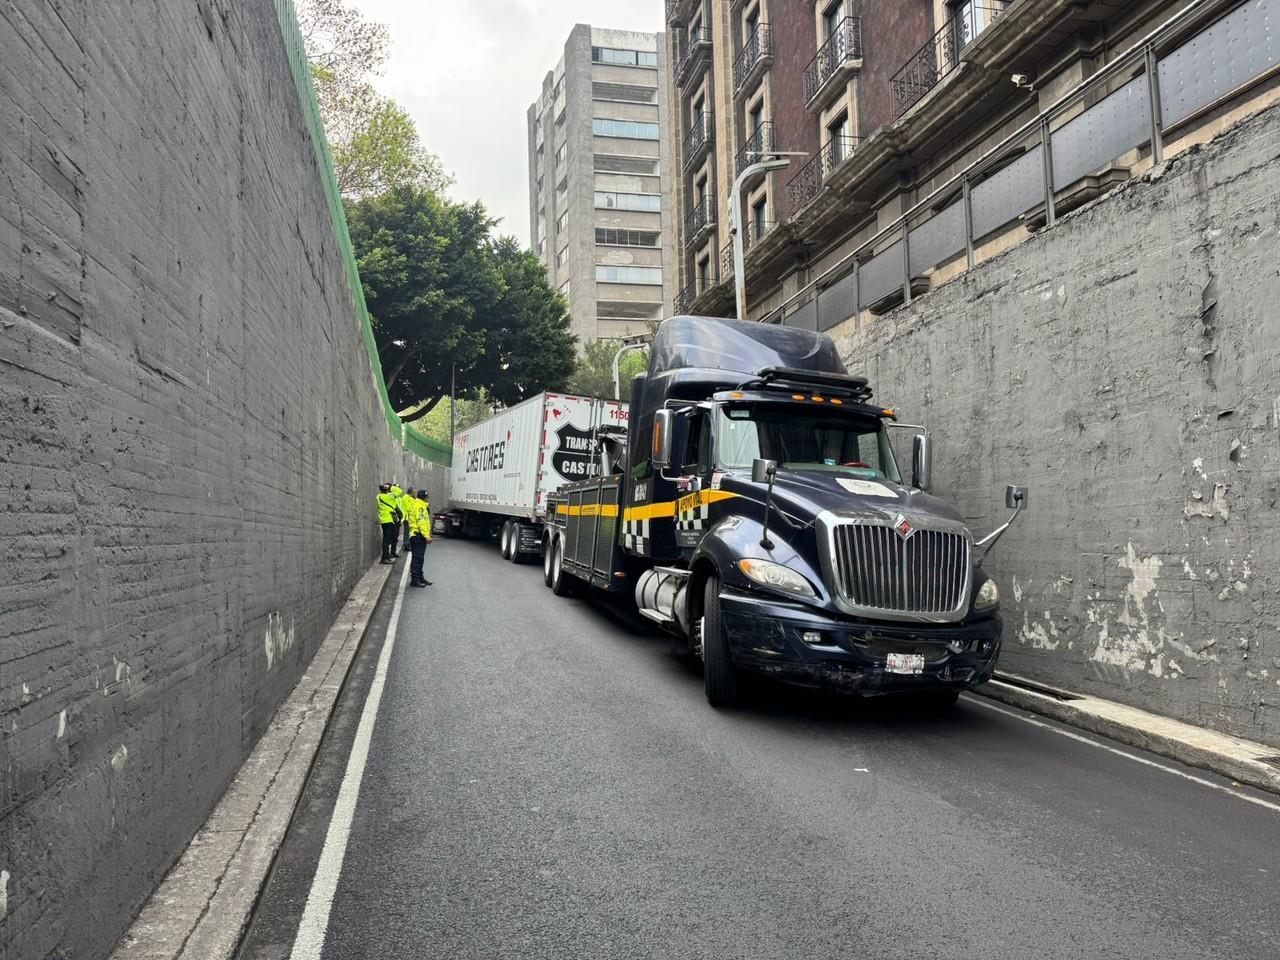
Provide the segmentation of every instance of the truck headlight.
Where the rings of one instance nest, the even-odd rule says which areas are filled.
[[[973,604],[974,610],[988,610],[999,605],[999,591],[994,579],[988,579],[983,584],[976,596]]]
[[[748,558],[738,561],[739,569],[750,579],[764,586],[794,595],[811,597],[816,596],[816,592],[806,578],[785,565],[766,560]]]

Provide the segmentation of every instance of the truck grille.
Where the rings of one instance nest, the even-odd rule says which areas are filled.
[[[848,602],[862,608],[887,612],[932,615],[947,615],[964,610],[965,592],[969,579],[970,540],[961,533],[919,529],[905,541],[890,525],[843,523],[833,529],[833,559],[838,588]]]

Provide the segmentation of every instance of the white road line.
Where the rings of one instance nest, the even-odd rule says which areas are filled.
[[[1153,767],[1224,793],[1237,799],[1249,802],[1275,811],[1280,812],[1280,804],[1275,803],[1246,793],[1242,793],[1222,785],[1111,746],[1090,738],[1035,719],[991,703],[978,696],[965,697],[968,702],[1042,728],[1136,762]]]
[[[321,854],[289,960],[320,960],[324,944],[332,905],[341,872],[367,761],[374,727],[385,685],[390,657],[394,646],[409,570],[406,559],[384,642],[353,743]]]

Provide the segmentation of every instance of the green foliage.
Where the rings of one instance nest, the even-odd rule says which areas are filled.
[[[348,204],[348,222],[391,401],[408,422],[428,415],[449,391],[452,376],[459,397],[509,404],[544,389],[562,389],[574,366],[574,344],[564,301],[550,286],[541,263],[509,239],[493,240],[489,234],[494,224],[480,204],[458,204],[424,189],[398,188]]]
[[[341,194],[348,199],[363,197],[395,187],[422,187],[441,192],[452,182],[438,158],[423,148],[411,117],[393,100],[378,94],[368,79],[380,71],[386,59],[389,37],[385,25],[365,19],[356,9],[341,0],[302,0],[298,9],[299,21],[311,66],[313,82]]]
[[[600,339],[586,343],[576,369],[570,378],[568,388],[570,392],[587,396],[613,397],[613,380],[612,365],[614,357],[622,344],[620,340]],[[648,367],[649,353],[648,348],[626,352],[619,361],[621,400],[630,401],[633,377],[645,372]]]
[[[446,396],[430,412],[415,423],[415,427],[424,434],[444,444],[450,444],[450,398]],[[456,406],[456,421],[454,425],[456,431],[461,432],[490,417],[496,412],[497,407],[485,400],[459,399]]]

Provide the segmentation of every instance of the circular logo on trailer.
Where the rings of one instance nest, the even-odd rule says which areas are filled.
[[[587,478],[591,451],[591,433],[566,423],[555,431],[558,441],[557,448],[551,458],[553,468],[565,481],[574,481]]]
[[[905,540],[909,538],[916,530],[903,515],[899,514],[895,520],[894,528],[900,537]]]

